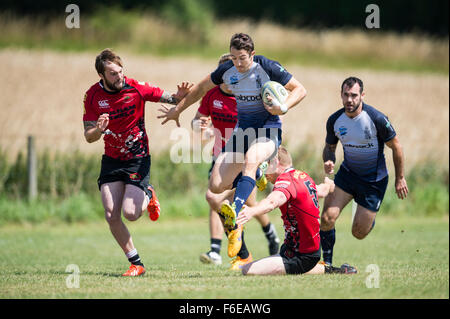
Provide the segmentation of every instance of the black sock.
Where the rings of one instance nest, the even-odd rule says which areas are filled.
[[[211,245],[211,251],[216,252],[218,254],[220,254],[221,246],[221,241],[223,240],[219,239],[212,238],[210,239]]]
[[[269,221],[269,224],[265,226],[262,227],[263,232],[264,232],[266,237],[268,241],[273,241],[277,239],[277,235],[275,229],[275,227]]]
[[[133,264],[134,265],[144,266],[142,262],[141,261],[140,257],[135,248],[134,250],[126,254],[129,262]]]
[[[335,242],[335,229],[333,228],[333,229],[328,231],[324,231],[320,230],[321,248],[322,246],[323,258],[324,262],[331,264],[332,264],[333,250]]]
[[[242,238],[241,236],[242,244],[241,248],[237,255],[238,256],[242,259],[245,259],[249,257],[249,253],[246,246],[244,239],[244,232],[242,232]]]

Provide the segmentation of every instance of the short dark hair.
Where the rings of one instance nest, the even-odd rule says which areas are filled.
[[[358,83],[360,87],[360,93],[364,92],[363,91],[363,81],[360,79],[356,77],[348,77],[348,78],[344,80],[341,86],[341,93],[343,90],[344,86],[348,86],[349,88],[353,87],[356,83]]]
[[[229,53],[224,53],[219,59],[219,60],[218,64],[220,65],[230,60],[231,60],[231,54]]]
[[[246,50],[250,55],[254,50],[254,45],[253,41],[249,35],[242,33],[237,33],[232,36],[232,37],[230,41],[230,49],[233,48],[237,50],[241,50],[242,49]]]
[[[106,47],[96,58],[95,63],[95,67],[97,71],[97,73],[104,75],[105,67],[106,62],[110,62],[118,65],[123,68],[121,57],[117,55],[110,49]]]

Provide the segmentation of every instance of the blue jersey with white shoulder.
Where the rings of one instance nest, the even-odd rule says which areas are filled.
[[[232,61],[228,61],[220,65],[215,71],[211,73],[211,80],[217,85],[225,83],[236,99],[237,104],[238,118],[237,127],[244,129],[251,127],[252,128],[281,128],[281,121],[278,115],[271,115],[264,107],[261,94],[261,89],[264,84],[269,81],[275,81],[285,86],[293,76],[277,62],[260,55],[254,55],[253,64],[247,72],[241,73],[235,68]]]
[[[353,118],[348,117],[345,113],[344,108],[340,109],[329,117],[326,126],[327,130],[326,143],[333,145],[340,141],[343,146],[344,156],[344,160],[341,167],[357,175],[363,180],[370,182],[379,181],[388,175],[384,154],[384,144],[396,136],[396,132],[386,116],[382,113],[371,106],[363,103],[362,108],[362,112],[357,116]]]

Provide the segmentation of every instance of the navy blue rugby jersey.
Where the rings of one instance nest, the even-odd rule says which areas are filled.
[[[340,140],[343,146],[344,156],[344,160],[340,167],[342,167],[358,176],[363,180],[372,182],[381,180],[388,175],[384,153],[384,144],[396,136],[396,132],[386,116],[382,113],[371,106],[363,103],[362,108],[362,112],[354,118],[348,117],[345,113],[344,108],[340,109],[329,117],[326,126],[327,132],[326,139],[326,143],[335,145]]]
[[[278,115],[271,115],[264,107],[261,94],[261,89],[264,84],[269,81],[275,81],[285,86],[293,76],[277,62],[260,55],[255,55],[252,65],[248,71],[244,73],[238,72],[231,60],[220,65],[215,71],[211,73],[211,80],[217,85],[225,83],[236,99],[238,115],[238,122],[237,127],[244,129],[251,127],[254,128],[270,127],[281,128],[281,121]]]

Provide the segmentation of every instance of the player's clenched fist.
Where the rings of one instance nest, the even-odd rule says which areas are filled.
[[[96,124],[97,129],[101,131],[102,133],[106,129],[109,123],[109,114],[105,113],[104,113],[99,116],[99,117]]]
[[[333,174],[334,172],[334,162],[330,160],[329,160],[324,163],[324,170],[326,174]]]

